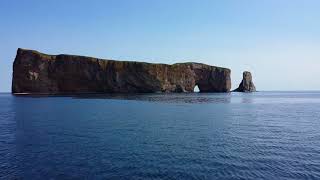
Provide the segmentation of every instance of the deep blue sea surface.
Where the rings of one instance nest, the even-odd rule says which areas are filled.
[[[316,179],[320,179],[320,92],[259,92],[251,94],[232,93],[228,94],[204,94],[200,93],[180,94],[101,95],[65,97],[36,97],[14,96],[10,94],[0,94],[0,175],[1,179],[160,179]]]

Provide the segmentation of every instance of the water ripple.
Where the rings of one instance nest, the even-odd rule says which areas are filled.
[[[0,179],[320,179],[320,92],[261,92],[252,94],[230,93],[205,94],[200,93],[172,94],[99,95],[63,97],[46,97],[42,96],[20,97],[8,95],[0,95]]]

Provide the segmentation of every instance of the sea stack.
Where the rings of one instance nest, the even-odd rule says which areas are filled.
[[[230,69],[198,63],[179,63],[170,65],[166,64],[158,64],[130,61],[105,60],[96,58],[63,54],[59,55],[48,55],[32,50],[18,49],[16,57],[13,66],[12,93],[17,94],[21,93],[32,94],[68,94],[91,93],[143,93],[166,92],[192,92],[197,84],[201,92],[229,92],[231,87]]]
[[[252,80],[252,76],[250,72],[246,71],[244,72],[243,73],[243,77],[242,81],[237,89],[233,90],[236,92],[255,92],[256,90],[255,86]]]

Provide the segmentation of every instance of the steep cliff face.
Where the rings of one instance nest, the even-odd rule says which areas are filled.
[[[243,79],[238,88],[233,91],[237,92],[255,92],[256,90],[255,86],[253,82],[251,73],[247,71],[243,72]]]
[[[171,65],[163,64],[156,64],[137,62],[106,60],[82,56],[64,55],[47,55],[31,50],[18,49],[13,68],[12,93],[51,94],[93,93],[135,93],[158,92],[193,92],[194,88],[197,84],[201,92],[229,92],[231,87],[230,70],[225,68],[211,66],[198,63],[180,63]]]

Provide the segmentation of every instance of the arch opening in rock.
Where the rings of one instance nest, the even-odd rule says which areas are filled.
[[[200,90],[197,84],[194,88],[193,92],[198,93],[200,92]]]

